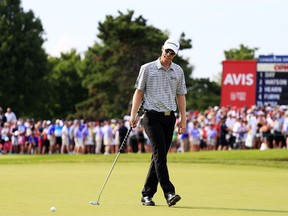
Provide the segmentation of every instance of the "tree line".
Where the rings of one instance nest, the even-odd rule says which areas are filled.
[[[61,53],[60,57],[49,56],[43,47],[45,31],[39,18],[35,17],[33,11],[25,12],[21,6],[21,0],[0,0],[0,14],[0,107],[12,107],[18,116],[43,119],[70,118],[99,119],[120,118],[129,113],[134,85],[141,65],[147,62],[155,60],[160,56],[161,48],[164,41],[169,37],[168,33],[148,24],[146,19],[141,15],[135,18],[134,11],[129,10],[125,13],[118,11],[118,16],[107,15],[103,22],[98,22],[97,42],[91,45],[82,55],[74,49],[65,53]],[[192,79],[193,65],[189,65],[189,60],[179,55],[175,57],[175,63],[179,64],[184,70],[188,92],[187,97],[187,110],[202,110],[211,105],[219,105],[220,99],[220,84],[214,81],[210,81],[209,78]],[[184,31],[179,37],[179,41],[183,50],[192,48],[192,40],[186,37]],[[233,55],[236,50],[226,51]]]

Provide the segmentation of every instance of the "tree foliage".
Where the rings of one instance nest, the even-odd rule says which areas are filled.
[[[98,33],[96,42],[86,51],[83,58],[75,50],[65,53],[61,53],[60,57],[47,56],[42,46],[44,42],[43,36],[44,32],[40,19],[36,18],[32,11],[24,12],[20,5],[20,0],[2,0],[0,6],[1,14],[0,21],[0,96],[1,106],[5,107],[9,106],[20,116],[47,119],[64,118],[68,117],[90,119],[120,118],[129,113],[136,79],[142,64],[156,60],[161,54],[161,48],[165,40],[169,37],[168,33],[147,24],[147,20],[142,16],[134,17],[134,11],[121,12],[115,17],[108,15],[104,21],[98,23]],[[188,92],[187,97],[187,109],[205,109],[210,105],[220,104],[220,89],[215,82],[211,82],[207,79],[192,79],[193,66],[189,65],[189,60],[181,57],[181,50],[192,49],[191,39],[187,39],[183,32],[178,39],[181,45],[180,52],[173,61],[180,65],[184,71]],[[229,57],[235,52],[231,50]],[[243,46],[244,51],[250,50]]]
[[[140,16],[133,19],[134,11],[128,11],[126,15],[120,12],[118,17],[106,16],[105,22],[99,22],[99,32],[98,37],[102,42],[96,43],[86,52],[84,60],[84,68],[83,72],[84,76],[83,85],[88,87],[89,93],[89,98],[77,106],[78,113],[86,112],[86,117],[93,118],[114,118],[127,114],[134,90],[134,85],[139,72],[140,66],[145,63],[155,60],[161,55],[161,47],[168,36],[160,30],[152,26],[147,25],[147,20]],[[187,79],[187,83],[191,83],[189,80],[193,69],[188,65],[188,61],[178,56],[176,62],[185,68],[185,74]],[[181,49],[191,48],[191,40],[186,39],[183,33],[180,38],[181,45]]]
[[[87,98],[87,90],[82,85],[82,75],[81,66],[82,64],[80,55],[75,52],[77,51],[73,49],[71,52],[65,53],[61,53],[61,56],[59,58],[55,57],[51,57],[48,59],[49,67],[49,72],[45,78],[47,85],[48,91],[47,95],[47,99],[45,105],[47,113],[45,113],[48,118],[61,118],[70,116],[73,117],[76,111],[76,104],[82,101]]]
[[[32,11],[24,12],[20,5],[20,0],[1,0],[0,3],[0,57],[0,96],[1,106],[5,107],[10,106],[19,115],[37,116],[41,115],[41,105],[38,100],[42,101],[45,89],[43,83],[43,78],[46,74],[47,60],[47,55],[42,47],[44,40],[42,36],[44,32],[42,26],[41,21],[35,17]]]
[[[257,49],[259,48],[250,48],[247,46],[242,45],[244,44],[240,44],[240,48],[238,49],[232,49],[225,51],[224,52],[224,53],[226,60],[250,60],[255,59],[255,51],[259,50]]]
[[[186,96],[190,98],[187,101],[187,108],[193,110],[203,110],[207,109],[208,106],[212,106],[219,105],[220,101],[220,87],[216,82],[212,82],[207,78],[202,78],[198,79],[194,79],[190,88],[188,88],[189,92],[190,93]]]

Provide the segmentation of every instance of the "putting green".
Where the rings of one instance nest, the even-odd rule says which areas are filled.
[[[202,216],[211,215],[215,216],[236,215],[243,216],[288,215],[287,193],[288,171],[284,169],[251,166],[199,164],[181,163],[169,163],[170,177],[182,199],[176,206],[169,208],[164,199],[160,186],[154,200],[157,206],[153,207],[142,206],[140,202],[141,191],[149,164],[145,162],[133,163],[135,162],[117,163],[101,197],[99,206],[93,206],[89,204],[89,200],[97,200],[101,188],[110,168],[112,163],[108,162],[103,163],[99,162],[75,163],[46,163],[24,164],[1,164],[0,180],[1,184],[0,195],[0,216],[37,216],[56,215],[67,216],[112,215],[122,216],[163,215],[167,216],[178,215],[193,215]],[[49,211],[52,206],[56,207],[56,212]]]

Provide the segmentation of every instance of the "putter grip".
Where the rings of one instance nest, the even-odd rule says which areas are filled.
[[[119,148],[119,152],[122,151],[127,142],[128,138],[130,134],[133,129],[131,126],[125,136],[123,141]],[[144,103],[144,102],[143,100],[139,108],[138,109],[136,117],[139,115],[143,107]]]

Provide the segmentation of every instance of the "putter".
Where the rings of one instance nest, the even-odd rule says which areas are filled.
[[[98,197],[97,201],[90,201],[90,204],[93,205],[100,205],[100,198],[103,191],[113,170],[118,159],[122,149],[123,149],[131,132],[133,128],[131,127],[130,127],[126,134],[122,143],[119,148],[118,152],[114,161],[106,178],[102,187],[98,196]],[[143,100],[139,108],[135,117],[135,118],[140,115],[139,114],[141,110],[143,107],[144,102]]]

